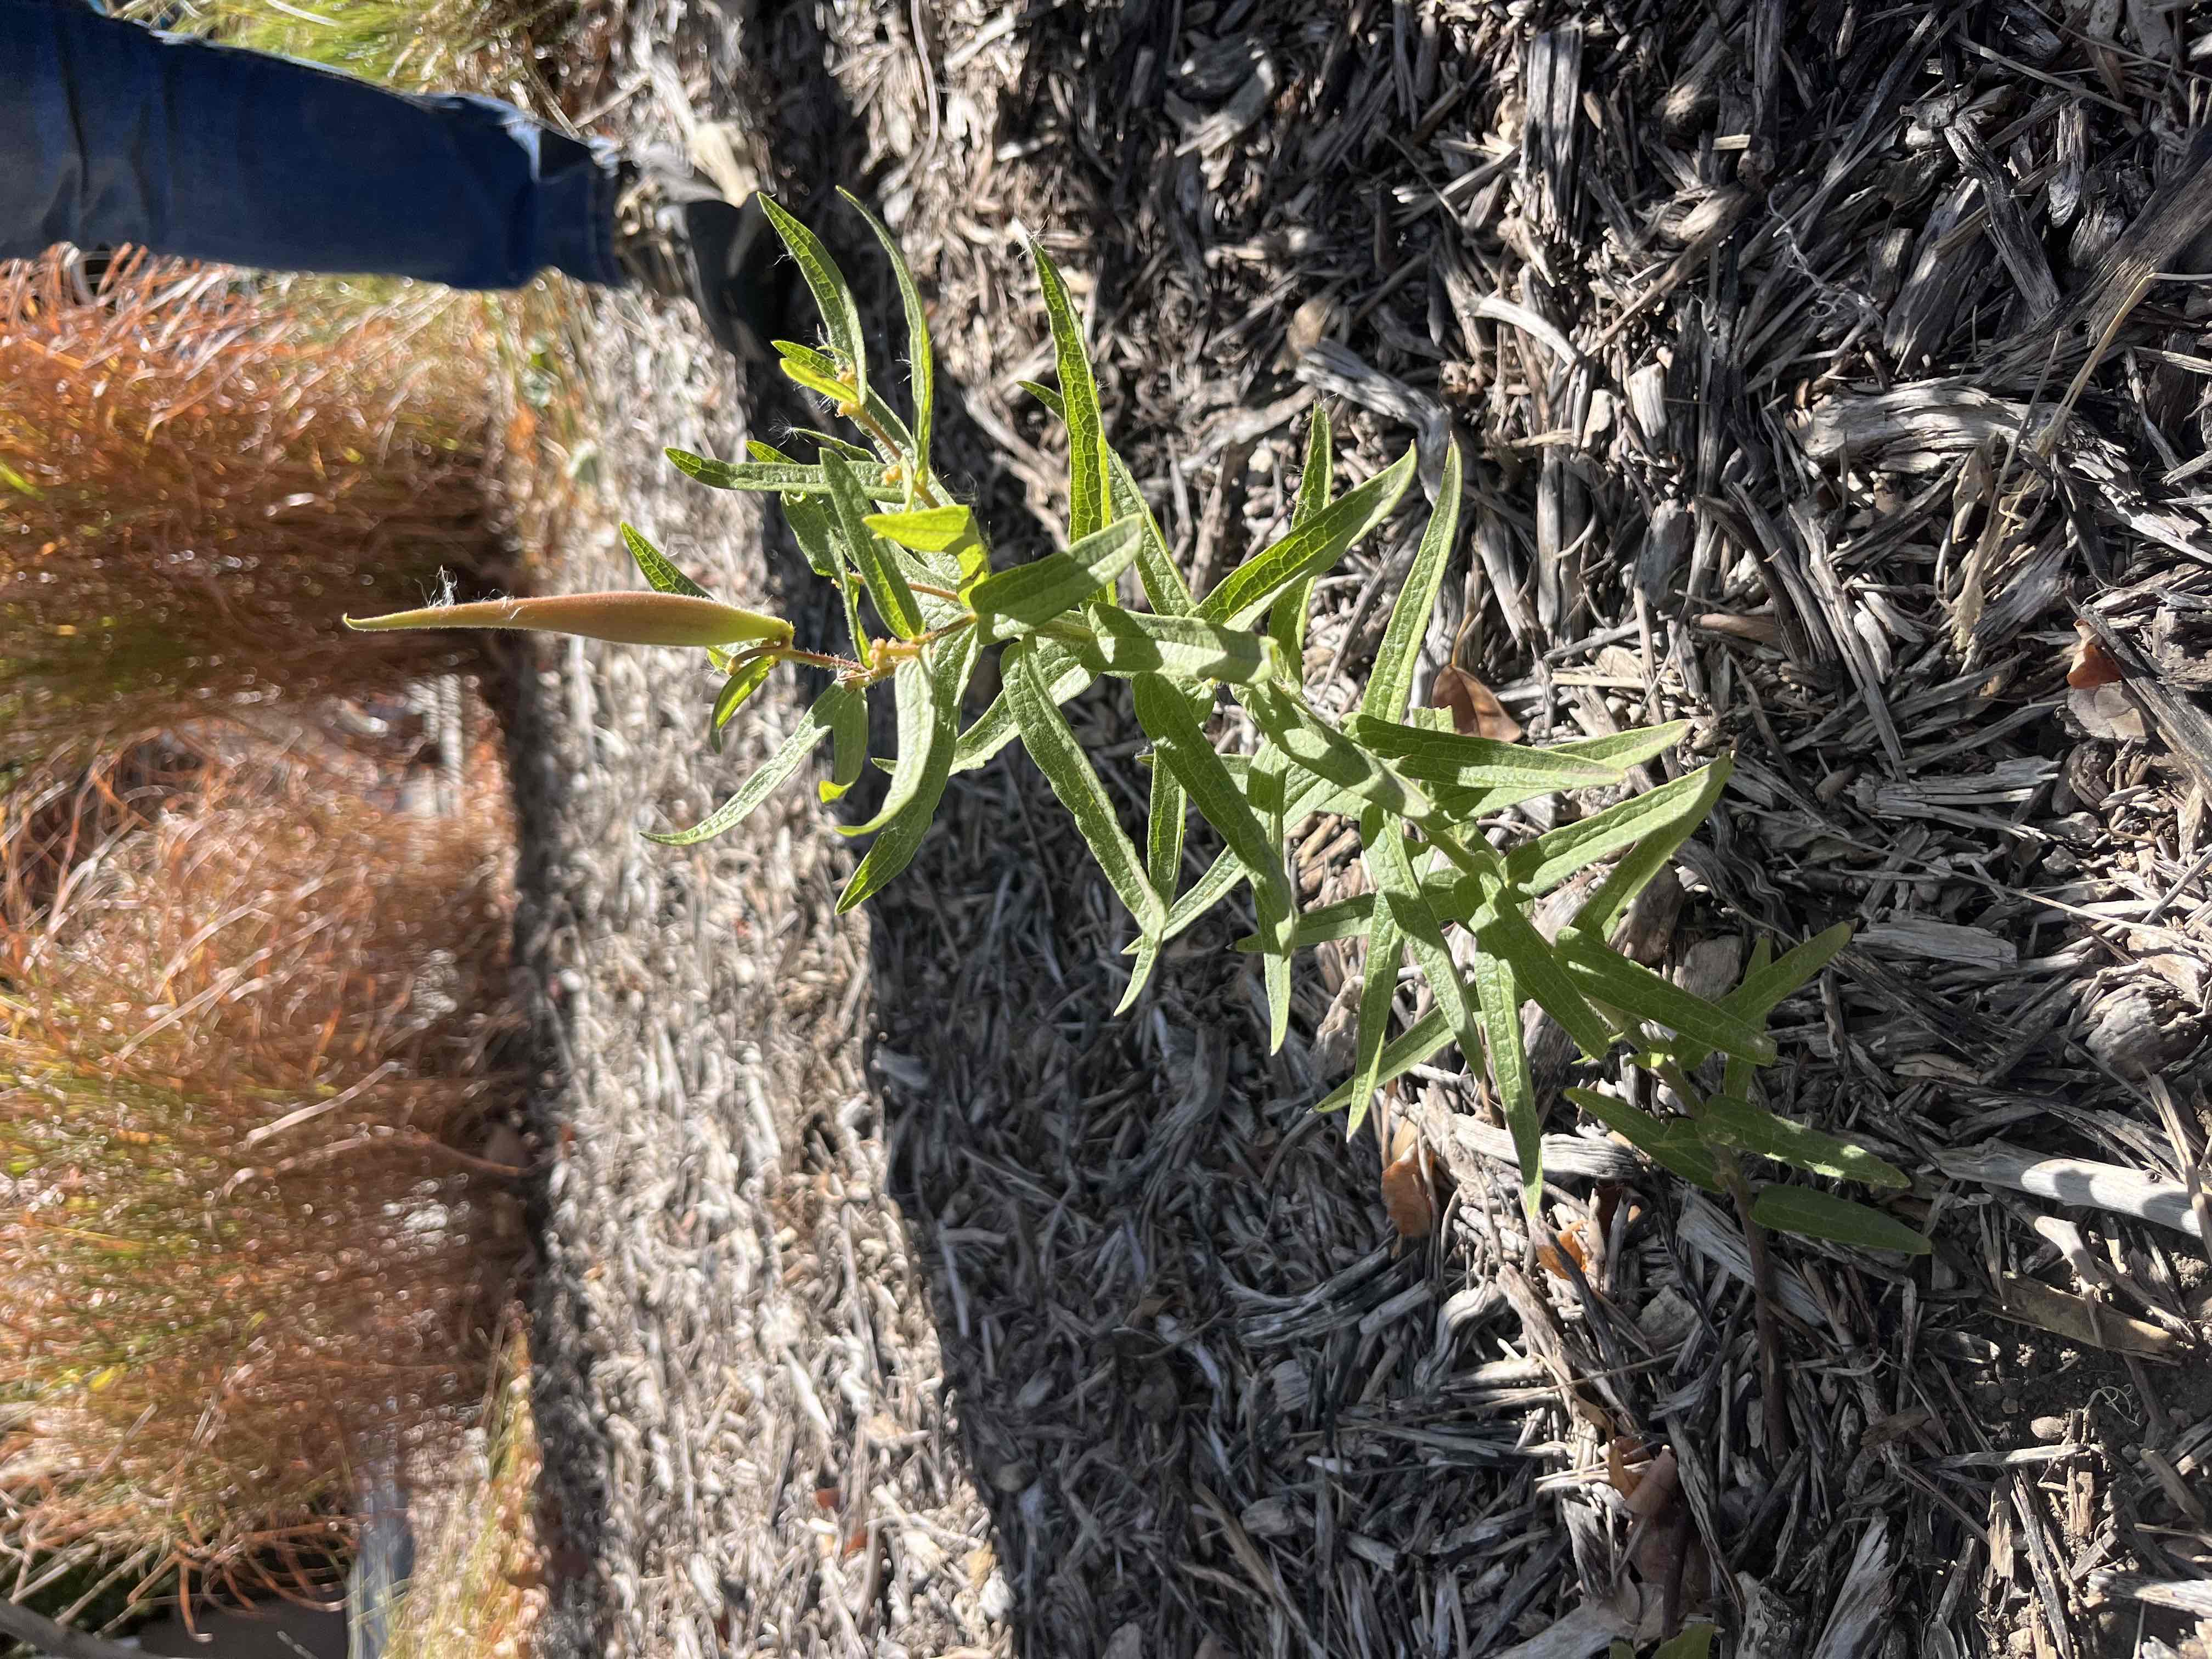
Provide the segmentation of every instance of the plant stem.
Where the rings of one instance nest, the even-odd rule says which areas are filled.
[[[912,458],[905,456],[879,422],[872,416],[865,407],[856,405],[848,416],[884,450],[901,456],[902,465],[912,465]],[[931,489],[927,478],[917,477],[915,481],[916,495],[924,506],[935,507],[941,504]]]
[[[786,647],[779,653],[782,660],[798,662],[843,673],[865,672],[867,665],[857,660],[813,652],[793,647]]]
[[[1735,1151],[1713,1146],[1715,1167],[1739,1214],[1744,1231],[1750,1267],[1756,1331],[1760,1357],[1762,1399],[1768,1455],[1777,1466],[1790,1455],[1791,1434],[1782,1379],[1781,1339],[1771,1294],[1772,1267],[1765,1231],[1753,1218],[1753,1195]],[[1659,1077],[1676,1096],[1693,1121],[1702,1115],[1705,1102],[1678,1064],[1669,1060],[1657,1068]]]

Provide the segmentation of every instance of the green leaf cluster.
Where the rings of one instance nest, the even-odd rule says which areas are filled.
[[[1419,654],[1459,537],[1466,485],[1455,445],[1357,709],[1332,719],[1304,685],[1305,632],[1314,582],[1405,506],[1414,452],[1338,495],[1329,420],[1315,409],[1294,512],[1286,531],[1201,595],[1189,589],[1108,428],[1068,285],[1041,246],[1031,251],[1053,339],[1058,388],[1033,387],[1069,438],[1065,550],[999,564],[982,526],[932,469],[933,362],[926,308],[893,238],[871,215],[902,298],[908,373],[903,416],[868,369],[858,303],[820,238],[773,204],[766,204],[825,322],[820,343],[776,342],[783,372],[858,437],[813,434],[811,461],[756,442],[742,461],[668,451],[671,461],[702,484],[775,495],[813,568],[840,592],[850,655],[774,642],[714,658],[726,678],[709,717],[714,741],[774,666],[793,661],[830,671],[832,681],[790,736],[708,820],[653,839],[685,846],[727,830],[829,740],[834,747],[823,799],[842,795],[866,769],[870,697],[890,698],[897,737],[881,808],[844,833],[875,837],[838,901],[847,909],[878,892],[913,860],[951,779],[1018,740],[1063,804],[1133,923],[1126,1008],[1139,996],[1166,944],[1240,889],[1249,889],[1273,1045],[1287,1036],[1294,952],[1325,941],[1363,939],[1366,945],[1352,1076],[1321,1103],[1360,1121],[1380,1088],[1454,1046],[1481,1073],[1513,1136],[1529,1210],[1540,1194],[1542,1098],[1522,1035],[1528,1003],[1558,1022],[1590,1063],[1616,1058],[1659,1076],[1674,1098],[1664,1117],[1594,1089],[1567,1091],[1584,1110],[1685,1181],[1730,1190],[1761,1223],[1879,1249],[1926,1248],[1887,1214],[1801,1185],[1745,1186],[1742,1159],[1768,1159],[1831,1179],[1899,1188],[1905,1176],[1869,1152],[1756,1105],[1754,1069],[1776,1060],[1766,1016],[1831,961],[1847,933],[1837,929],[1774,960],[1762,943],[1740,986],[1716,1001],[1694,995],[1613,947],[1616,925],[1717,802],[1731,769],[1723,758],[1504,851],[1491,843],[1483,818],[1557,791],[1628,790],[1631,770],[1679,748],[1680,724],[1534,749],[1458,733],[1440,712],[1409,707]],[[1061,708],[1102,679],[1125,679],[1149,746],[1149,794],[1141,836],[1132,832]],[[1369,892],[1301,912],[1285,851],[1319,813],[1358,823]],[[1529,920],[1534,901],[1604,866],[1555,938]],[[1239,705],[1259,738],[1250,754],[1223,753],[1208,728],[1222,696]],[[697,592],[641,536],[625,531],[645,580],[663,592]],[[963,703],[983,651],[1000,649],[998,695],[963,725]],[[1222,852],[1187,883],[1185,832],[1193,811],[1218,835]],[[1708,1099],[1688,1079],[1713,1054],[1726,1057],[1723,1085]],[[1143,606],[1121,597],[1132,574]]]

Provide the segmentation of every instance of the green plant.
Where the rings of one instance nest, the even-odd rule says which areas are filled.
[[[1394,512],[1414,473],[1413,453],[1334,500],[1330,423],[1316,408],[1291,527],[1202,597],[1189,591],[1126,465],[1106,442],[1091,369],[1064,280],[1040,248],[1032,251],[1055,343],[1059,389],[1030,388],[1067,426],[1071,455],[1066,550],[995,569],[983,528],[931,469],[932,347],[919,293],[888,231],[869,216],[895,270],[908,324],[913,420],[909,426],[870,380],[855,299],[821,241],[772,203],[768,210],[824,314],[828,348],[778,342],[785,374],[858,428],[866,444],[816,433],[817,458],[803,462],[757,441],[744,463],[667,451],[672,463],[704,484],[775,493],[811,566],[842,594],[850,655],[801,649],[767,619],[730,609],[709,622],[703,594],[632,528],[623,534],[668,620],[657,641],[703,644],[727,678],[708,719],[714,738],[778,665],[800,662],[835,676],[782,747],[704,823],[653,838],[676,846],[707,840],[738,823],[826,740],[833,755],[825,800],[853,787],[867,760],[867,697],[886,685],[896,708],[897,747],[881,809],[843,833],[876,836],[838,901],[848,909],[878,891],[914,858],[950,779],[1019,738],[1067,809],[1137,928],[1124,1009],[1139,994],[1163,945],[1241,884],[1251,889],[1274,1046],[1287,1032],[1292,953],[1326,939],[1368,940],[1353,1078],[1322,1103],[1362,1115],[1377,1088],[1455,1042],[1488,1076],[1516,1146],[1525,1203],[1534,1217],[1541,1185],[1539,1103],[1523,1045],[1521,1006],[1533,999],[1595,1064],[1618,1050],[1668,1086],[1679,1115],[1662,1118],[1591,1090],[1576,1101],[1679,1175],[1730,1192],[1748,1219],[1879,1249],[1925,1249],[1919,1236],[1880,1210],[1796,1186],[1751,1187],[1738,1158],[1747,1151],[1820,1174],[1901,1188],[1907,1177],[1870,1153],[1776,1116],[1752,1103],[1753,1069],[1776,1058],[1765,1017],[1833,957],[1848,931],[1838,928],[1772,961],[1762,945],[1741,984],[1717,1003],[1695,996],[1610,946],[1613,927],[1713,806],[1730,773],[1727,758],[1501,853],[1478,830],[1483,817],[1547,793],[1621,786],[1629,769],[1675,749],[1680,724],[1534,750],[1459,734],[1443,712],[1407,708],[1414,664],[1459,525],[1462,464],[1455,448],[1358,708],[1339,723],[1317,709],[1301,682],[1304,637],[1313,580]],[[1146,844],[1134,842],[1060,706],[1104,676],[1131,681],[1138,719],[1153,744]],[[1374,892],[1299,915],[1283,859],[1286,837],[1316,812],[1358,821]],[[499,616],[422,611],[370,625],[417,627],[485,621],[635,640],[650,597],[631,593],[504,602]],[[1616,861],[1553,939],[1528,916],[1533,900],[1606,860]],[[1224,687],[1263,737],[1252,756],[1218,754],[1204,727]],[[1410,952],[1434,997],[1433,1011],[1388,1042],[1401,956]],[[1187,807],[1215,828],[1225,848],[1197,884],[1179,891]],[[1002,691],[964,731],[958,714],[981,652],[1000,647]],[[1708,1099],[1690,1075],[1711,1054],[1728,1060],[1722,1091]],[[1133,568],[1150,610],[1121,604],[1116,580]],[[1462,969],[1449,934],[1472,935],[1471,965]]]

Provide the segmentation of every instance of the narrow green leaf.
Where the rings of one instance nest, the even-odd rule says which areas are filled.
[[[1167,908],[1149,881],[1139,854],[1121,825],[1111,799],[1085,751],[1052,700],[1029,647],[1017,644],[1002,657],[1006,684],[1025,747],[1071,816],[1107,878],[1145,936],[1156,939],[1164,927]]]
[[[1096,643],[1084,653],[1100,672],[1121,677],[1158,672],[1173,679],[1246,684],[1274,675],[1280,668],[1281,658],[1267,637],[1247,631],[1226,629],[1193,617],[1139,613],[1115,607],[1102,607],[1090,620]],[[1108,535],[1123,529],[1124,520],[1112,526]]]
[[[1885,1212],[1808,1188],[1771,1183],[1760,1188],[1753,1202],[1751,1220],[1771,1231],[1817,1237],[1850,1246],[1915,1255],[1929,1254],[1930,1241],[1918,1231]]]
[[[844,702],[861,702],[860,693],[834,684],[811,707],[789,737],[725,804],[707,819],[687,830],[672,832],[645,832],[647,840],[673,846],[690,845],[712,839],[735,826],[760,805],[770,793],[796,770],[812,750],[837,724]]]
[[[1910,1177],[1894,1165],[1856,1144],[1779,1115],[1741,1098],[1723,1096],[1710,1098],[1697,1121],[1710,1137],[1717,1130],[1740,1148],[1813,1173],[1874,1187],[1903,1190],[1911,1188]]]
[[[1386,908],[1376,912],[1368,944],[1356,1031],[1354,1073],[1349,1082],[1350,1132],[1358,1131],[1382,1084],[1399,1073],[1388,1072],[1386,1048],[1400,964],[1403,955],[1403,936],[1393,915]],[[1460,1029],[1453,1017],[1464,1010],[1448,1012],[1440,1008],[1430,1017],[1449,1034]]]
[[[657,592],[709,599],[711,596],[662,555],[656,546],[626,521],[619,525],[622,538],[648,585]],[[708,658],[718,671],[729,672],[733,659],[731,652],[719,647],[708,647]],[[718,735],[720,724],[712,724],[709,732]],[[714,746],[719,748],[719,737],[714,738]]]
[[[1467,823],[1545,793],[1557,793],[1554,786],[1539,779],[1513,784],[1468,788],[1438,784],[1431,786],[1440,805],[1454,823]],[[1587,762],[1619,770],[1649,758],[1653,746],[1641,740],[1651,734],[1634,732],[1611,736],[1568,741],[1537,751],[1558,760]],[[1417,725],[1426,718],[1439,723],[1428,729],[1448,733],[1450,730],[1449,711],[1408,709],[1407,724]],[[1355,714],[1347,723],[1347,730],[1358,731],[1363,717]],[[1671,738],[1656,745],[1662,750],[1673,746],[1674,739]]]
[[[1548,831],[1507,854],[1506,866],[1512,880],[1533,896],[1549,891],[1579,871],[1676,823],[1683,817],[1698,811],[1711,783],[1707,767],[1624,800],[1583,820]]]
[[[1688,1626],[1656,1650],[1652,1659],[1710,1659],[1717,1626],[1711,1623],[1699,1623]]]
[[[866,352],[858,307],[846,279],[818,238],[764,191],[756,196],[798,265],[821,313],[832,347],[845,361],[843,368],[856,402],[865,397],[867,381]]]
[[[1541,1115],[1522,1038],[1520,991],[1512,968],[1502,959],[1484,954],[1476,957],[1470,975],[1478,1000],[1492,1077],[1516,1147],[1524,1209],[1532,1218],[1539,1213],[1542,1181]]]
[[[1347,722],[1347,731],[1358,744],[1389,762],[1403,775],[1426,782],[1462,788],[1536,786],[1547,791],[1585,788],[1618,783],[1623,775],[1620,769],[1576,756],[1446,732],[1433,732],[1360,714]]]
[[[1850,941],[1853,931],[1850,923],[1838,923],[1808,939],[1771,963],[1762,963],[1755,957],[1741,983],[1722,1003],[1734,1015],[1747,1021],[1764,1020],[1770,1012],[1820,973]]]
[[[655,591],[709,599],[712,596],[665,558],[647,538],[625,521],[619,526],[621,537],[643,577]]]
[[[1194,805],[1251,873],[1261,937],[1267,949],[1286,954],[1292,932],[1293,901],[1279,850],[1269,844],[1267,833],[1200,727],[1187,693],[1160,676],[1139,676],[1133,682],[1139,720],[1156,745],[1158,762],[1173,770]]]
[[[1360,704],[1362,714],[1385,721],[1402,721],[1414,673],[1449,556],[1456,543],[1462,487],[1462,463],[1460,447],[1455,440],[1449,443],[1439,493],[1414,561],[1400,591]]]
[[[1586,1113],[1675,1175],[1707,1191],[1717,1193],[1723,1189],[1718,1163],[1697,1134],[1695,1125],[1682,1118],[1662,1121],[1624,1101],[1583,1088],[1570,1087],[1565,1093]]]
[[[915,799],[934,761],[929,751],[939,732],[946,725],[935,706],[935,665],[920,657],[900,663],[891,679],[896,719],[896,747],[889,791],[875,816],[861,824],[836,826],[840,833],[849,837],[874,834],[893,822]]]
[[[1030,628],[1042,625],[1087,599],[1135,559],[1140,538],[1140,526],[1133,521],[1122,521],[1083,537],[1066,550],[985,577],[969,591],[969,603],[979,616],[1001,617]]]
[[[817,369],[806,359],[787,354],[780,366],[782,373],[796,385],[825,399],[835,408],[841,410],[849,405],[856,407],[850,385],[840,376],[824,374]]]
[[[1179,882],[1186,830],[1187,797],[1173,771],[1166,766],[1154,766],[1152,775],[1147,823],[1146,876],[1151,887],[1166,902],[1173,902]],[[1117,1017],[1133,1006],[1149,979],[1166,934],[1167,919],[1164,917],[1160,934],[1139,937],[1129,985],[1115,1012]]]
[[[1674,720],[1655,726],[1633,729],[1604,736],[1571,740],[1552,745],[1549,753],[1571,755],[1625,770],[1644,763],[1677,747],[1690,729],[1688,720]]]
[[[1378,1088],[1432,1058],[1455,1041],[1455,1035],[1448,1019],[1433,1009],[1404,1033],[1385,1046],[1372,1087]],[[1324,1113],[1344,1109],[1352,1103],[1356,1079],[1340,1086],[1317,1103],[1313,1110]]]
[[[1776,1056],[1774,1042],[1762,1031],[1620,954],[1577,928],[1563,929],[1556,941],[1559,956],[1586,996],[1638,1018],[1648,1020],[1698,1042],[1759,1065],[1771,1064]]]
[[[957,774],[980,768],[1018,735],[1018,728],[1003,690],[959,738],[952,768]],[[1095,683],[1096,674],[1079,662],[1073,652],[1054,640],[1036,641],[1037,661],[1055,704],[1064,704]]]
[[[677,468],[696,481],[717,489],[782,493],[819,493],[827,489],[819,467],[791,460],[732,463],[700,456],[679,448],[669,447],[663,453]]]
[[[897,244],[886,226],[849,191],[840,186],[840,193],[862,216],[888,254],[900,293],[908,328],[909,368],[913,408],[913,476],[917,484],[926,484],[931,477],[929,454],[933,404],[933,354],[926,311],[911,271]]]
[[[1359,937],[1367,932],[1376,913],[1376,899],[1370,892],[1303,911],[1298,917],[1293,941],[1294,948],[1305,949],[1318,944]],[[1424,890],[1433,902],[1437,885],[1433,880],[1424,884]],[[1244,950],[1249,941],[1239,939],[1238,949]]]
[[[963,504],[954,504],[869,515],[865,521],[872,530],[902,546],[921,552],[936,553],[955,551],[975,539],[975,526],[972,510]]]
[[[1284,590],[1302,578],[1320,574],[1335,562],[1348,548],[1387,519],[1413,476],[1414,453],[1410,447],[1400,461],[1346,495],[1229,574],[1198,605],[1196,613],[1206,620],[1243,628],[1264,612]]]
[[[715,699],[710,715],[709,739],[711,750],[719,754],[722,746],[722,729],[770,675],[779,660],[775,655],[763,654],[744,662],[731,673]]]
[[[883,460],[877,450],[815,428],[798,427],[788,429],[789,438],[803,438],[812,441],[819,451],[836,453],[860,469],[864,478],[878,476],[883,470]]]
[[[908,805],[878,836],[838,898],[837,909],[842,914],[864,902],[908,867],[925,838],[949,780],[961,699],[980,652],[981,641],[975,629],[964,629],[935,647],[931,699],[934,724],[927,743],[927,764]]]
[[[910,459],[915,443],[903,419],[884,401],[872,384],[864,388],[860,405],[876,430],[863,429],[872,452],[884,465],[902,465]],[[842,407],[853,390],[844,380],[835,358],[816,348],[789,341],[771,342],[792,379],[801,378],[791,371],[796,368],[817,384],[814,389]],[[886,499],[903,501],[907,495],[903,485],[890,489]],[[854,447],[843,440],[830,440],[843,453]]]
[[[1774,1009],[1816,977],[1849,942],[1853,930],[1849,923],[1838,923],[1784,954],[1778,961],[1772,959],[1771,944],[1764,936],[1756,942],[1742,981],[1718,1004],[1723,1010],[1747,1024],[1762,1025]],[[1707,1052],[1703,1047],[1686,1046],[1677,1055],[1686,1068],[1693,1068],[1704,1061]],[[1731,1084],[1727,1092],[1743,1093],[1743,1087]]]
[[[817,785],[818,798],[825,804],[835,802],[848,792],[862,774],[868,760],[869,720],[866,696],[857,693],[841,702],[834,712],[832,775]]]
[[[858,475],[841,456],[824,455],[823,465],[836,518],[836,526],[846,551],[857,566],[880,615],[894,634],[902,639],[915,639],[923,630],[922,617],[905,574],[865,521],[869,511]]]
[[[1199,881],[1178,897],[1171,907],[1164,938],[1170,939],[1179,936],[1243,881],[1247,874],[1246,867],[1230,852],[1221,853]],[[1255,935],[1245,942],[1248,954],[1258,954],[1262,945]]]
[[[791,496],[784,503],[785,518],[812,568],[838,587],[855,659],[868,661],[872,651],[872,641],[860,617],[861,580],[847,557],[844,540],[837,532],[835,508],[829,501],[812,497]]]
[[[1513,968],[1519,988],[1565,1029],[1585,1057],[1593,1060],[1604,1057],[1617,1040],[1613,1027],[1583,997],[1571,975],[1557,957],[1555,951],[1523,913],[1524,896],[1510,889],[1497,893],[1471,923],[1482,950],[1504,960]]]
[[[1097,389],[1079,322],[1062,276],[1039,242],[1032,241],[1030,250],[1052,330],[1065,419],[1070,434],[1070,520],[1068,535],[1071,544],[1079,543],[1107,526],[1109,507],[1107,453]]]
[[[1679,817],[1646,835],[1615,866],[1577,911],[1572,925],[1601,939],[1610,937],[1613,929],[1642,890],[1670,863],[1675,851],[1705,818],[1724,788],[1733,768],[1733,757],[1723,756],[1705,769],[1705,784],[1695,798],[1695,804]]]
[[[1066,412],[1065,401],[1058,391],[1040,382],[1022,378],[1015,384],[1036,398],[1054,416],[1064,421]]]
[[[1121,455],[1109,450],[1109,503],[1114,519],[1134,518],[1143,526],[1143,538],[1138,555],[1138,569],[1147,600],[1156,615],[1179,616],[1193,614],[1197,606],[1151,509]]]
[[[1297,694],[1270,682],[1237,687],[1236,695],[1266,736],[1297,765],[1395,816],[1425,824],[1435,817],[1434,807],[1426,795],[1392,769],[1313,714]]]
[[[1291,522],[1294,530],[1313,521],[1328,505],[1334,467],[1332,433],[1325,406],[1316,403],[1310,418],[1306,447]],[[1314,576],[1309,574],[1295,580],[1285,587],[1271,609],[1268,632],[1282,647],[1288,662],[1299,667],[1299,678],[1303,679],[1302,665]]]
[[[1482,1033],[1440,923],[1422,895],[1421,884],[1406,847],[1402,830],[1377,807],[1369,806],[1363,817],[1361,827],[1366,866],[1373,879],[1389,921],[1402,938],[1431,988],[1437,1010],[1452,1024],[1464,1051],[1471,1054],[1480,1049]]]

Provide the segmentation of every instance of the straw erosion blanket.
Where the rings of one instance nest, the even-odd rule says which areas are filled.
[[[603,82],[616,121],[748,156],[864,270],[828,186],[856,187],[898,230],[935,309],[949,472],[970,478],[1006,559],[1046,549],[1061,440],[1016,385],[1052,361],[1021,258],[1025,226],[1080,283],[1111,427],[1200,587],[1288,514],[1303,410],[1329,398],[1350,482],[1405,446],[1464,447],[1472,510],[1430,648],[1495,696],[1469,710],[1543,741],[1686,717],[1692,754],[1734,750],[1735,785],[1630,942],[1692,987],[1729,982],[1748,939],[1856,924],[1854,948],[1778,1016],[1770,1103],[1902,1164],[1936,1252],[1915,1262],[1790,1240],[1780,1251],[1782,1411],[1769,1413],[1736,1221],[1557,1107],[1547,1218],[1571,1248],[1532,1250],[1486,1088],[1452,1059],[1397,1085],[1379,1146],[1307,1110],[1342,1072],[1346,957],[1317,951],[1276,1057],[1224,921],[1192,935],[1131,1018],[1113,1023],[1126,924],[1026,762],[963,776],[916,866],[862,921],[830,915],[846,852],[802,786],[724,842],[671,854],[632,832],[701,816],[788,726],[797,702],[769,702],[720,760],[699,744],[701,692],[655,656],[578,649],[532,659],[515,680],[526,963],[548,1047],[538,1395],[563,1575],[548,1652],[1577,1655],[1708,1616],[1747,1654],[2153,1654],[2185,1650],[2212,1610],[2203,1300],[2212,606],[2204,289],[2159,274],[2197,270],[2212,210],[2198,13],[2160,6],[1287,3],[708,4],[648,0],[612,31]],[[613,499],[718,592],[774,603],[799,563],[777,529],[657,465],[661,442],[720,454],[804,415],[761,374],[710,365],[678,320],[618,307],[599,337]],[[1309,683],[1357,683],[1419,518],[1361,547],[1316,593]],[[1321,822],[1292,851],[1307,900],[1361,890],[1352,826]],[[1070,711],[1140,801],[1134,722],[1103,693]],[[597,543],[560,574],[568,587],[606,580]]]

